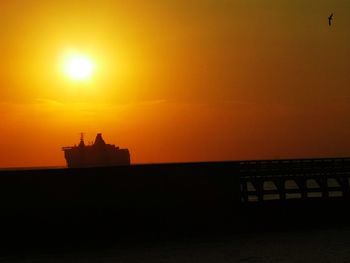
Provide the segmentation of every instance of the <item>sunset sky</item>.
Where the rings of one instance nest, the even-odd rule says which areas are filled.
[[[86,142],[92,141],[98,131],[102,133],[106,142],[129,148],[133,163],[199,161],[278,158],[350,156],[350,0],[164,0],[144,1],[62,0],[58,1],[36,0],[1,0],[0,5],[0,46],[1,50],[0,81],[1,128],[0,133],[0,167],[27,166],[60,166],[66,164],[60,147],[78,144],[80,131],[85,133]],[[87,79],[74,79],[67,72],[67,59],[72,58],[72,53],[82,56],[92,63],[91,74]],[[328,26],[327,17],[334,12],[333,26]]]

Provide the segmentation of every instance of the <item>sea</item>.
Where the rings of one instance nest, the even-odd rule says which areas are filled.
[[[115,241],[95,240],[91,243],[82,241],[63,243],[54,247],[38,247],[4,250],[0,258],[0,262],[23,262],[27,263],[34,262],[108,262],[135,263],[151,262],[168,263],[182,262],[186,263],[227,262],[255,263],[260,262],[322,262],[326,263],[335,262],[350,262],[350,224],[345,226],[331,225],[325,225],[307,229],[287,228],[276,231],[267,231],[263,230],[240,232],[227,234],[223,233],[204,233],[193,235],[183,235],[171,236],[163,235],[148,237],[124,237]]]

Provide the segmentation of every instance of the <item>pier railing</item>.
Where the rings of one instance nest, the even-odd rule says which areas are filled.
[[[258,161],[244,161],[239,163],[239,172],[241,180],[241,202],[250,202],[271,200],[275,199],[280,200],[300,198],[300,199],[313,198],[349,198],[350,158],[328,158],[326,159],[304,159],[282,160]]]

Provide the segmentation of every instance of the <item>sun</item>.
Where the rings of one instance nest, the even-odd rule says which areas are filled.
[[[80,81],[82,81],[90,79],[94,73],[95,65],[92,59],[85,55],[77,54],[70,54],[70,55],[66,57],[64,65],[64,71],[67,76],[73,80]]]

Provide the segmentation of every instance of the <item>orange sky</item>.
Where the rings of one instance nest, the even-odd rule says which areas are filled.
[[[0,46],[1,50],[0,81],[1,128],[0,133],[0,167],[19,166],[48,166],[65,164],[61,147],[79,143],[79,132],[86,132],[86,141],[92,141],[97,132],[102,132],[106,141],[130,149],[133,163],[224,160],[266,158],[350,156],[350,29],[350,2],[346,0],[226,0],[92,1],[1,0],[0,5]],[[86,54],[96,63],[96,72],[89,81],[79,82],[68,79],[63,73],[60,62],[64,53],[72,50]],[[329,28],[327,18],[334,11],[334,24]]]

